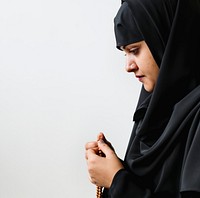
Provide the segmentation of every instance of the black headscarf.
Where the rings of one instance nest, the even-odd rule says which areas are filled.
[[[117,48],[120,49],[125,46],[132,43],[138,42],[144,40],[142,35],[136,24],[132,15],[132,13],[127,3],[125,3],[127,2],[123,3],[118,12],[114,20],[115,34],[116,38]]]
[[[143,122],[143,126],[141,129],[140,135],[144,137],[156,132],[155,127],[159,123],[165,127],[170,117],[174,107],[174,105],[200,84],[200,65],[199,61],[200,53],[200,32],[198,27],[200,24],[200,0],[194,0],[191,1],[187,0],[126,0],[122,5],[126,3],[131,11],[131,17],[133,17],[133,24],[137,25],[137,31],[141,32],[141,38],[143,38],[149,47],[160,69],[158,80],[151,97],[150,103]],[[148,96],[142,88],[141,96],[145,98],[140,98],[140,105]],[[161,131],[156,135],[160,136]]]
[[[133,175],[131,177],[129,172],[118,174],[114,180],[111,190],[118,192],[119,198],[135,196],[137,198],[144,197],[144,191],[140,194],[126,194],[123,189],[124,196],[120,195],[119,190],[113,190],[115,185],[115,189],[120,188],[120,176],[128,186],[126,178],[130,178],[134,175],[140,179],[143,187],[145,186],[154,192],[166,192],[171,193],[177,198],[179,198],[178,191],[195,191],[200,192],[200,161],[200,157],[197,158],[200,147],[200,129],[199,125],[200,115],[200,60],[200,32],[199,28],[200,22],[200,0],[125,0],[115,18],[115,30],[117,46],[130,44],[135,40],[145,40],[150,50],[160,69],[158,79],[152,94],[148,93],[142,88],[139,101],[136,110],[135,115],[143,109],[142,123],[135,134],[134,127],[127,151],[125,161],[127,168]],[[131,32],[134,38],[131,41]],[[193,163],[198,164],[195,167]],[[138,121],[136,117],[135,121]]]

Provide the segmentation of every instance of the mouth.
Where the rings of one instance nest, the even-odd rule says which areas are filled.
[[[136,75],[136,77],[141,83],[143,80],[144,76],[142,75]]]

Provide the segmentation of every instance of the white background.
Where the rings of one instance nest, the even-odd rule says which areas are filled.
[[[0,198],[95,198],[96,187],[89,183],[86,164],[84,157],[84,146],[86,142],[96,139],[98,132],[103,131],[114,146],[119,157],[123,158],[132,128],[132,117],[138,97],[140,86],[136,81],[133,74],[127,74],[124,69],[125,59],[123,53],[116,49],[113,27],[113,19],[120,5],[120,0],[84,0],[31,0],[1,0],[0,5]]]

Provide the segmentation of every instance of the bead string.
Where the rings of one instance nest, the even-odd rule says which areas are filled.
[[[96,197],[98,198],[102,198],[103,192],[102,194],[102,189],[104,189],[100,186],[96,186]],[[98,154],[99,156],[103,156],[103,154],[101,150],[99,150]]]
[[[102,187],[98,186],[95,188],[97,188],[96,195],[97,198],[102,198]]]

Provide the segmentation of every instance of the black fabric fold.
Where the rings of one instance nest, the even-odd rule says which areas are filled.
[[[200,197],[200,159],[199,155],[200,145],[200,63],[199,59],[200,55],[200,32],[199,28],[200,20],[200,0],[125,0],[131,12],[134,21],[142,36],[149,48],[160,69],[158,79],[155,87],[152,93],[147,93],[142,87],[137,107],[134,116],[134,125],[124,161],[127,168],[117,174],[113,181],[111,188],[106,190],[104,197],[119,198],[132,198],[157,197],[162,198],[166,197],[179,198]]]

